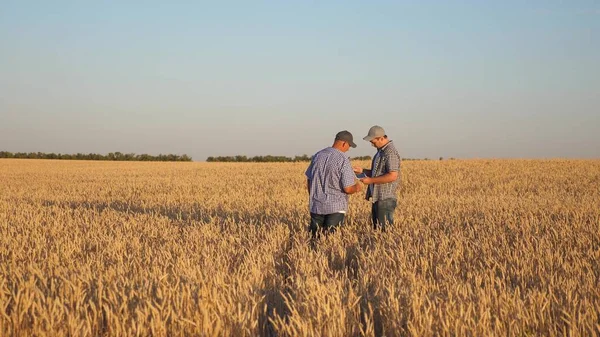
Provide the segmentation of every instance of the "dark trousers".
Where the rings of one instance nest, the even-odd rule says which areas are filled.
[[[344,213],[335,213],[323,215],[320,214],[310,213],[311,219],[309,229],[313,238],[317,238],[318,233],[322,231],[326,233],[330,232],[334,232],[337,227],[341,225],[344,219],[345,215]]]
[[[385,232],[387,225],[393,225],[394,219],[394,212],[397,205],[397,199],[386,199],[384,200],[380,200],[372,204],[372,221],[374,229],[381,228]]]

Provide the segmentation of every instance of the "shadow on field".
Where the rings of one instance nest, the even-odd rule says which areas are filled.
[[[272,320],[281,319],[288,323],[291,312],[286,304],[286,299],[291,297],[292,293],[288,285],[289,278],[292,274],[291,267],[290,251],[293,249],[295,232],[290,230],[288,239],[274,254],[274,260],[275,264],[274,269],[275,277],[271,278],[267,277],[265,287],[262,293],[266,309],[264,313],[260,314],[259,321],[261,329],[261,336],[277,336],[277,332],[273,324]]]
[[[122,201],[106,202],[58,202],[46,200],[42,206],[92,210],[100,214],[105,211],[115,211],[121,213],[165,217],[174,222],[180,227],[191,226],[198,223],[205,224],[214,223],[221,224],[242,223],[248,225],[263,225],[270,226],[274,224],[288,226],[288,238],[273,252],[275,265],[272,272],[275,277],[265,277],[264,289],[259,290],[264,299],[265,310],[261,310],[258,317],[261,336],[276,336],[277,332],[273,322],[289,322],[291,313],[286,303],[286,298],[293,299],[294,293],[289,284],[290,278],[294,273],[294,262],[290,254],[297,244],[301,244],[304,237],[308,240],[309,235],[306,226],[298,223],[298,216],[286,217],[275,217],[271,215],[259,214],[249,214],[237,211],[226,210],[220,207],[209,209],[202,208],[200,204],[189,206],[185,209],[174,207],[161,206],[157,207],[147,207]],[[382,335],[383,329],[381,306],[385,295],[376,280],[370,280],[367,284],[363,284],[358,292],[363,294],[359,303],[361,324],[364,328],[371,326],[376,337]],[[361,252],[372,250],[378,246],[378,234],[364,236],[355,244],[346,247],[345,254],[334,258],[330,262],[330,268],[335,271],[343,273],[355,283],[359,283],[361,276]],[[311,242],[311,250],[319,249],[319,242]]]
[[[271,224],[273,223],[287,225],[290,231],[297,232],[300,228],[292,221],[286,217],[275,217],[261,213],[251,213],[235,210],[226,209],[220,206],[209,209],[202,207],[199,203],[185,209],[177,207],[162,206],[156,207],[149,207],[138,205],[123,201],[105,202],[90,202],[86,201],[82,202],[73,201],[67,202],[57,202],[49,200],[44,200],[41,205],[48,207],[56,206],[75,209],[83,209],[92,210],[99,213],[108,210],[130,214],[141,214],[145,215],[165,217],[172,221],[187,222],[199,222],[203,224],[207,224],[212,222],[223,223],[227,221],[237,223],[242,223],[250,225]]]
[[[274,253],[274,273],[277,277],[265,278],[265,287],[261,290],[264,300],[265,310],[259,313],[259,325],[262,336],[276,336],[277,332],[271,321],[278,318],[288,322],[290,313],[287,307],[285,298],[292,295],[287,285],[288,279],[291,274],[289,253],[297,240],[297,236],[304,232],[305,227],[287,217],[275,217],[262,214],[250,214],[239,211],[226,210],[220,207],[212,209],[206,209],[197,204],[184,210],[177,207],[146,207],[121,201],[107,202],[90,202],[86,201],[80,202],[73,201],[67,202],[57,202],[45,199],[41,204],[46,207],[55,207],[69,208],[73,210],[81,209],[90,210],[99,213],[106,211],[114,211],[122,213],[165,217],[181,226],[193,225],[194,221],[203,224],[216,223],[221,224],[232,223],[243,223],[249,225],[264,225],[269,226],[275,224],[288,226],[289,236],[285,243]]]
[[[58,202],[46,200],[42,205],[49,207],[56,206],[70,208],[74,210],[81,209],[92,210],[99,213],[108,210],[124,213],[150,215],[166,217],[172,220],[198,221],[206,224],[214,218],[211,215],[200,208],[196,209],[191,212],[182,212],[181,209],[174,207],[147,207],[136,205],[126,202],[121,201],[107,202],[90,202],[86,201],[82,202],[73,201],[67,202]]]

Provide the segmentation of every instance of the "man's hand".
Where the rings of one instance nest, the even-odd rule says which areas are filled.
[[[354,173],[358,174],[363,173],[363,168],[361,167],[353,167],[353,169]]]
[[[388,183],[394,181],[398,178],[398,172],[396,171],[391,171],[381,176],[375,177],[366,177],[359,180],[365,184],[379,184]]]
[[[344,192],[347,194],[353,194],[358,192],[361,191],[362,187],[360,183],[358,182],[355,183],[355,184],[348,187],[343,188]]]

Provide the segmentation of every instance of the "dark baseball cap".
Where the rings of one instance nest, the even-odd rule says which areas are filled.
[[[356,148],[356,144],[353,142],[353,138],[352,134],[348,131],[344,130],[345,131],[341,131],[336,134],[335,140],[339,140],[341,141],[348,142],[349,144],[352,148]]]

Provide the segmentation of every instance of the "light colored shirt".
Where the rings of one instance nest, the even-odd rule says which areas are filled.
[[[310,199],[309,202],[309,208],[311,213],[323,215],[341,212],[346,212],[348,208],[348,195],[342,190],[355,184],[355,175],[352,169],[349,158],[344,155],[344,153],[332,147],[328,147],[316,153],[313,157],[310,164],[305,173],[306,177],[310,181],[309,190]]]

